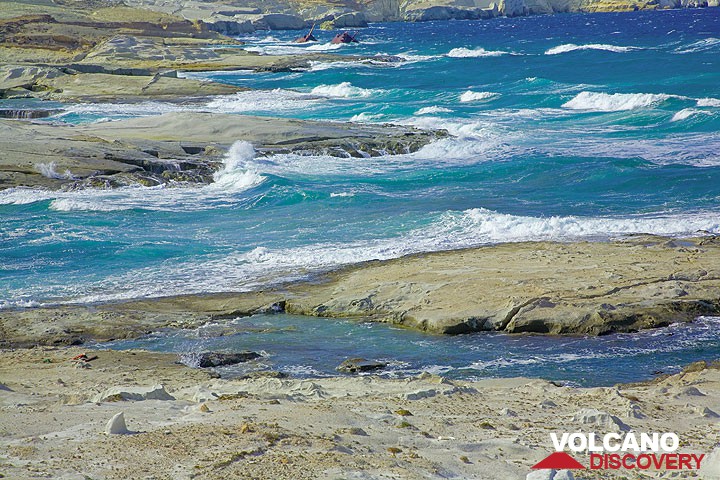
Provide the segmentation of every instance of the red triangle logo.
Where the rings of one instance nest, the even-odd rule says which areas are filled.
[[[567,453],[563,452],[555,452],[550,455],[532,467],[532,469],[554,469],[558,470],[563,469],[585,469],[585,467]]]

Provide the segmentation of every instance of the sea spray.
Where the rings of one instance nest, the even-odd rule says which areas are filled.
[[[255,149],[251,143],[244,141],[236,141],[230,148],[224,158],[222,168],[213,174],[214,183],[211,187],[228,192],[240,192],[263,182],[267,178],[257,173],[257,168],[254,162],[255,156]]]

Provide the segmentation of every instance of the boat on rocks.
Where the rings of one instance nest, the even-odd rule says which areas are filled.
[[[315,42],[317,41],[316,37],[313,36],[313,32],[315,28],[315,25],[313,25],[310,30],[306,35],[297,38],[292,42],[296,43],[300,43]]]
[[[352,36],[347,32],[342,32],[344,33],[337,34],[331,41],[332,44],[351,43],[360,43],[356,40],[357,32]]]

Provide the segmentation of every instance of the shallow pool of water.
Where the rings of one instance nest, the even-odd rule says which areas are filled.
[[[232,351],[251,350],[264,354],[262,360],[220,369],[223,376],[236,376],[259,370],[278,370],[296,377],[319,377],[339,375],[335,369],[344,359],[357,357],[388,362],[388,366],[380,375],[391,377],[409,376],[427,372],[443,375],[450,378],[471,380],[490,377],[536,377],[584,386],[606,386],[621,382],[648,380],[659,373],[674,373],[689,363],[700,360],[714,360],[720,357],[720,317],[702,317],[692,324],[675,324],[671,327],[628,334],[617,334],[599,337],[559,337],[532,335],[513,335],[485,332],[454,336],[437,336],[380,324],[276,314],[242,318],[220,324],[212,324],[193,330],[173,331],[158,333],[134,340],[115,341],[98,347],[117,349],[140,349],[188,354],[204,351]]]

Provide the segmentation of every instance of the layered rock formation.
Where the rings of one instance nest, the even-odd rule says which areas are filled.
[[[197,0],[184,1],[176,0],[129,0],[132,5],[175,14],[190,19],[203,21],[209,24],[211,29],[225,33],[237,32],[244,33],[254,30],[300,29],[325,22],[328,27],[339,28],[363,27],[363,21],[374,22],[399,21],[429,21],[455,19],[481,19],[499,16],[515,16],[569,12],[608,12],[718,6],[719,0],[468,0],[370,0],[363,2],[352,0],[339,0],[328,2],[321,2],[313,0],[275,0],[270,2],[229,0],[224,0],[220,3]],[[278,13],[283,14],[281,23],[271,17]]]
[[[108,187],[133,184],[152,185],[171,182],[209,183],[222,160],[225,151],[236,139],[251,142],[262,154],[288,152],[358,157],[415,151],[438,137],[444,136],[445,132],[429,132],[389,125],[365,125],[205,113],[178,112],[159,116],[81,126],[34,124],[9,120],[0,120],[0,151],[4,152],[0,159],[0,188],[22,185],[55,188],[76,188],[82,186]]]

